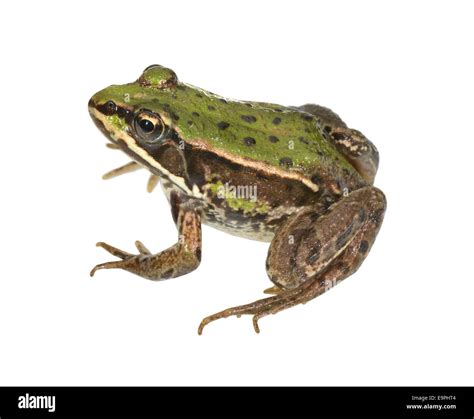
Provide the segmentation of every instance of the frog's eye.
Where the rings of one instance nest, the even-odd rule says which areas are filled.
[[[165,129],[165,125],[162,119],[156,114],[150,111],[142,110],[135,116],[134,121],[134,129],[139,139],[147,143],[151,144],[155,143],[159,141],[164,137]]]

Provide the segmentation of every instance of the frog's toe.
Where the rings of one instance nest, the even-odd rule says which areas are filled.
[[[102,269],[106,269],[121,268],[121,262],[124,262],[122,261],[113,261],[115,262],[110,262],[102,263],[97,265],[91,270],[90,275],[92,277],[93,277],[96,271]]]
[[[252,321],[255,332],[258,334],[260,333],[260,329],[258,324],[258,320],[259,320],[261,316],[258,315],[258,314],[253,316]]]
[[[216,320],[233,316],[239,318],[243,315],[254,315],[253,325],[256,332],[259,333],[258,321],[260,317],[264,316],[260,314],[268,307],[271,307],[277,300],[278,302],[280,298],[274,296],[263,299],[247,304],[239,306],[232,307],[211,315],[203,319],[199,326],[198,330],[198,334],[201,335],[203,330],[206,325]]]
[[[126,269],[130,261],[136,257],[136,256],[130,253],[123,251],[104,242],[99,242],[95,245],[98,247],[101,247],[107,251],[111,254],[121,259],[118,261],[108,262],[96,265],[90,272],[90,276],[93,277],[96,271],[102,269],[108,269],[119,268]],[[146,248],[142,243],[137,241],[136,245],[142,255],[147,254],[141,252],[150,252]]]
[[[244,313],[236,312],[237,307],[234,308],[230,308],[206,317],[202,320],[198,328],[198,334],[201,335],[205,326],[214,321],[234,315],[239,318]]]
[[[118,257],[122,259],[126,259],[134,256],[134,255],[127,252],[123,251],[104,242],[99,242],[95,245],[98,247],[101,247],[114,256]]]
[[[147,192],[151,193],[155,189],[159,182],[160,178],[157,176],[153,174],[151,174],[147,183]]]
[[[271,314],[275,314],[281,311],[299,304],[303,304],[323,292],[323,284],[318,276],[302,284],[298,287],[293,289],[283,290],[277,295],[255,301],[249,304],[233,307],[214,314],[203,319],[198,329],[198,334],[201,335],[204,327],[213,321],[231,316],[252,315],[253,326],[256,333],[260,333],[260,329],[258,323],[260,319]]]
[[[113,143],[106,143],[106,147],[114,150],[120,150],[120,148],[117,144]]]
[[[134,161],[133,161],[110,171],[106,173],[101,177],[105,180],[106,180],[120,176],[124,174],[130,173],[140,169],[142,168],[142,166]]]
[[[97,270],[104,269],[121,269],[146,277],[146,270],[148,263],[150,259],[148,255],[132,255],[131,257],[123,260],[108,262],[96,265],[91,271],[90,275],[93,276]]]
[[[137,240],[135,243],[135,245],[137,249],[141,255],[151,255],[151,251],[140,241]]]
[[[275,286],[270,287],[264,290],[263,292],[264,294],[275,295],[279,294],[283,289],[278,286],[275,285]]]
[[[219,319],[224,318],[231,316],[235,316],[239,318],[244,314],[252,314],[254,310],[250,311],[246,310],[245,312],[239,312],[240,307],[236,307],[230,309],[224,310],[220,312],[207,317],[202,320],[198,328],[198,334],[201,335],[205,326],[214,321]],[[252,321],[253,321],[253,326],[256,333],[260,333],[260,329],[258,325],[258,321],[263,315],[258,314],[254,314]]]

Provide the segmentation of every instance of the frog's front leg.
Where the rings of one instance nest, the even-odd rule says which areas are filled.
[[[366,187],[355,191],[331,206],[324,214],[320,215],[311,207],[303,209],[280,226],[270,246],[267,261],[267,273],[276,286],[270,290],[274,294],[277,286],[280,290],[277,295],[248,304],[231,308],[205,318],[201,323],[198,330],[199,335],[208,323],[221,318],[246,314],[253,315],[254,331],[259,332],[258,322],[260,318],[313,299],[356,271],[367,255],[379,230],[386,207],[386,201],[382,192],[374,187]]]
[[[161,280],[181,276],[194,270],[199,266],[201,258],[201,217],[199,211],[193,207],[189,200],[182,196],[172,195],[170,200],[173,217],[179,231],[179,238],[176,244],[161,252],[153,254],[138,240],[135,244],[140,254],[136,255],[121,250],[102,242],[96,243],[113,255],[122,259],[117,261],[103,263],[95,266],[91,272],[91,277],[98,269],[107,269],[120,268],[151,280]]]

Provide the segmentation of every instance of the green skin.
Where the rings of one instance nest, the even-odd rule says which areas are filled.
[[[258,320],[262,317],[313,299],[357,270],[371,248],[383,219],[386,203],[383,193],[372,185],[378,166],[378,153],[374,145],[360,132],[350,128],[334,113],[326,108],[311,104],[300,107],[286,107],[273,104],[230,100],[179,81],[172,70],[156,65],[147,68],[136,82],[123,85],[113,85],[95,94],[89,102],[89,111],[95,123],[112,143],[130,156],[134,162],[114,171],[114,176],[143,166],[150,171],[154,179],[159,179],[170,204],[179,235],[178,243],[168,249],[153,255],[141,242],[135,242],[140,254],[127,253],[102,242],[98,244],[121,260],[96,265],[91,275],[99,269],[120,268],[152,280],[160,280],[180,276],[197,268],[201,258],[201,222],[238,236],[271,242],[266,265],[268,274],[275,286],[265,291],[275,296],[225,310],[205,318],[197,331],[201,334],[205,324],[220,318],[245,314],[253,315],[254,329],[259,332]]]

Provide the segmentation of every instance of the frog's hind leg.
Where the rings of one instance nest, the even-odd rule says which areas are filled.
[[[385,197],[379,189],[372,187],[365,187],[350,194],[330,207],[321,217],[310,207],[304,209],[286,221],[278,230],[270,246],[267,259],[267,272],[270,278],[281,291],[277,295],[256,301],[252,303],[227,309],[205,318],[201,323],[198,330],[199,335],[207,324],[215,320],[235,315],[239,317],[244,314],[252,315],[255,331],[259,333],[258,320],[263,317],[311,300],[327,290],[356,271],[364,260],[372,245],[380,227],[386,207]]]

